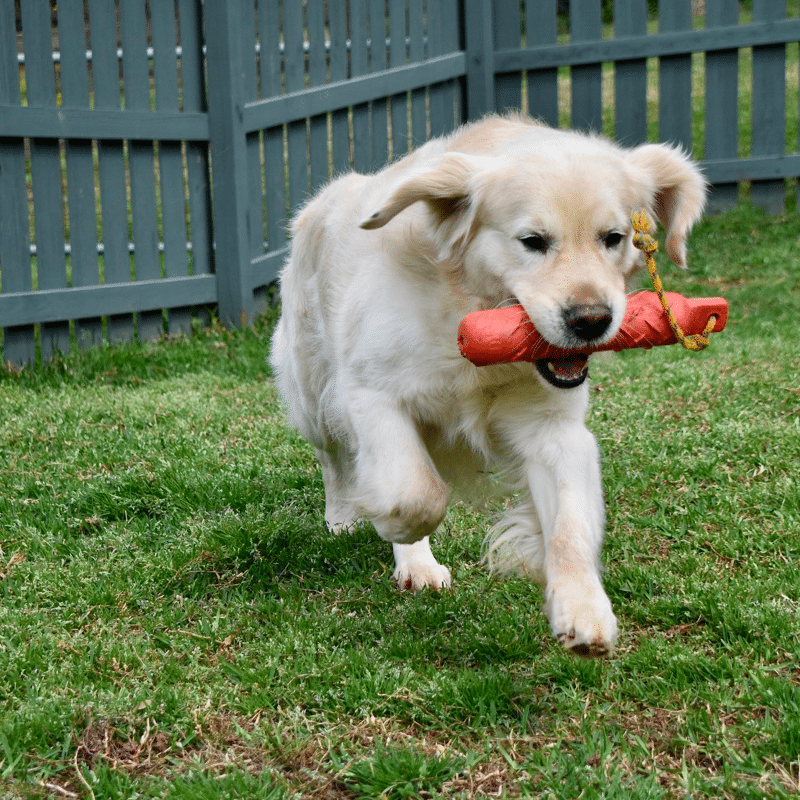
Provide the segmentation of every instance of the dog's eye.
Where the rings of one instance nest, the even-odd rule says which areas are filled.
[[[550,246],[550,241],[544,236],[537,234],[530,234],[519,238],[519,240],[527,250],[541,254],[546,254]]]
[[[621,243],[624,238],[623,234],[616,231],[612,231],[602,236],[603,243],[607,249],[614,249]]]

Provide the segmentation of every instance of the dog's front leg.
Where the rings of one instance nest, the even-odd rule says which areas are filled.
[[[439,475],[421,438],[416,424],[398,405],[379,393],[364,390],[352,393],[349,406],[354,434],[356,475],[355,495],[362,516],[367,517],[383,539],[392,542],[396,564],[394,576],[400,587],[417,590],[426,587],[440,589],[450,585],[451,577],[447,567],[437,562],[430,549],[429,536],[438,526],[446,512],[448,496],[447,487]]]
[[[527,465],[527,475],[533,500],[541,523],[545,550],[544,561],[546,610],[553,633],[566,647],[581,656],[595,657],[612,653],[618,632],[617,622],[600,580],[600,554],[604,525],[604,508],[597,446],[593,436],[582,424],[574,422],[551,423]]]

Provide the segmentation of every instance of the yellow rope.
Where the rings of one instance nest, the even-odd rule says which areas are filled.
[[[634,230],[633,244],[645,254],[647,263],[647,268],[669,324],[677,340],[684,348],[694,351],[700,351],[709,346],[709,334],[713,330],[717,317],[711,316],[702,334],[686,335],[679,326],[665,296],[662,282],[658,274],[653,256],[658,248],[658,244],[654,238],[649,235],[649,220],[643,208],[631,216]]]

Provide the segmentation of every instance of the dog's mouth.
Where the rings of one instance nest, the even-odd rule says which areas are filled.
[[[553,359],[541,359],[534,362],[539,374],[550,384],[561,389],[569,389],[578,387],[585,381],[588,375],[588,355],[577,353],[563,358]]]

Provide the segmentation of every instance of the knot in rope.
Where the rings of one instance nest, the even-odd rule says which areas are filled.
[[[631,215],[634,232],[633,241],[634,246],[645,254],[648,271],[670,327],[676,339],[685,349],[697,352],[708,347],[710,340],[709,334],[713,329],[717,320],[716,316],[711,316],[703,332],[695,335],[686,335],[679,326],[665,295],[663,285],[657,271],[654,257],[654,253],[658,250],[658,243],[649,233],[649,220],[643,208]]]

